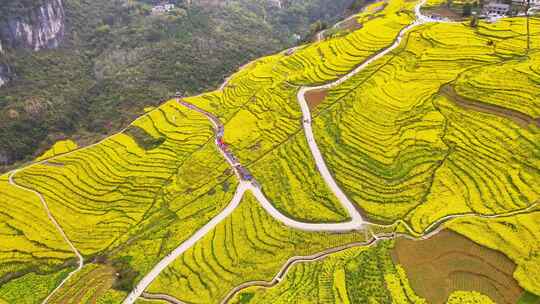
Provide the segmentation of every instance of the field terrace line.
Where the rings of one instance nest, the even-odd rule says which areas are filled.
[[[239,164],[234,155],[222,147],[223,126],[215,116],[190,104],[183,102],[181,104],[206,116],[213,123],[216,130],[216,143],[220,151],[232,167],[241,181],[232,200],[224,210],[157,264],[139,283],[122,303],[134,303],[142,295],[144,291],[157,276],[180,255],[187,250],[224,219],[232,213],[239,204],[246,190],[250,190],[269,214],[277,220],[290,227],[307,231],[321,231],[344,232],[362,229],[367,224],[351,202],[336,183],[326,165],[314,138],[311,126],[311,116],[304,96],[307,91],[317,89],[327,89],[337,86],[351,78],[370,64],[399,46],[403,37],[408,31],[417,26],[429,22],[444,22],[432,19],[421,14],[420,8],[427,0],[422,0],[415,8],[416,19],[414,23],[406,27],[400,31],[393,45],[375,55],[352,71],[336,81],[322,86],[314,87],[302,87],[298,94],[298,101],[302,109],[304,130],[318,169],[327,184],[351,216],[352,221],[344,223],[325,223],[321,224],[300,222],[290,219],[277,210],[263,194],[260,187],[247,170]],[[13,181],[13,177],[19,170],[10,172],[9,178],[10,184],[26,191],[30,191],[39,197],[49,217],[79,259],[79,267],[68,275],[52,293],[45,299],[44,303],[70,278],[84,266],[83,257],[73,245],[51,213],[42,195],[36,191],[19,186]],[[64,154],[66,155],[98,145],[103,140],[95,144]],[[53,157],[46,160],[29,165],[29,167],[57,158]],[[228,83],[228,78],[219,89],[223,90]],[[134,121],[141,119],[144,115]],[[122,133],[125,129],[118,132]]]
[[[47,303],[54,293],[58,290],[73,276],[84,267],[84,258],[68,237],[50,210],[42,194],[36,191],[19,185],[14,181],[14,177],[20,170],[14,170],[9,175],[9,183],[13,186],[22,190],[30,192],[36,195],[40,200],[46,212],[49,219],[53,224],[61,235],[65,242],[69,245],[70,249],[74,252],[77,257],[78,261],[78,266],[76,269],[69,273],[67,277],[63,279],[57,287],[51,292],[48,295],[42,302],[42,304]]]
[[[234,155],[223,141],[224,131],[224,127],[217,117],[210,113],[201,109],[194,105],[185,101],[179,99],[178,102],[182,105],[190,109],[198,112],[206,116],[212,122],[216,134],[215,143],[219,150],[234,170],[236,175],[245,185],[253,194],[261,204],[264,209],[273,217],[287,226],[297,229],[307,231],[347,232],[353,230],[357,230],[362,228],[363,221],[359,213],[353,205],[345,206],[348,210],[351,217],[351,221],[342,223],[307,223],[294,220],[286,216],[276,209],[273,205],[263,193],[260,184],[254,179],[252,175],[245,167],[240,164]]]
[[[122,304],[133,304],[143,293],[148,286],[156,279],[158,275],[178,257],[194,245],[197,241],[201,239],[234,211],[239,204],[245,192],[250,190],[266,211],[277,220],[290,227],[306,231],[321,232],[325,231],[332,232],[347,232],[363,229],[366,223],[354,205],[337,184],[329,170],[315,141],[311,125],[311,116],[305,96],[305,92],[316,89],[330,89],[343,83],[364,69],[370,64],[384,56],[399,46],[404,36],[413,28],[429,22],[444,22],[432,19],[423,15],[420,10],[427,0],[423,0],[414,7],[416,20],[411,24],[400,31],[393,44],[375,55],[344,76],[333,82],[325,85],[314,87],[302,87],[299,91],[297,97],[303,116],[303,126],[308,143],[319,172],[327,184],[351,217],[351,221],[343,223],[305,223],[294,220],[284,215],[275,208],[261,191],[260,186],[253,178],[246,168],[239,164],[236,158],[227,148],[223,140],[224,127],[217,117],[210,113],[201,109],[194,105],[179,99],[177,100],[181,105],[205,115],[213,124],[216,133],[215,142],[218,148],[227,161],[234,169],[236,175],[240,178],[240,183],[232,200],[225,209],[158,263],[136,286],[124,300]]]

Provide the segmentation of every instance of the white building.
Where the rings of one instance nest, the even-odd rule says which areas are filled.
[[[489,3],[485,5],[483,10],[483,14],[489,16],[502,16],[507,14],[510,10],[510,5],[503,2],[505,1],[501,0],[493,0],[489,2]]]
[[[170,4],[166,3],[168,4],[163,4],[154,6],[152,9],[152,14],[154,15],[163,14],[169,12],[175,8],[175,6],[174,4]]]
[[[512,0],[512,3],[515,5],[521,5],[526,6],[527,4],[527,0]],[[540,0],[530,0],[530,6],[533,7],[539,7],[540,5]]]
[[[268,0],[268,1],[270,4],[279,8],[282,8],[283,7],[282,2],[282,0]]]

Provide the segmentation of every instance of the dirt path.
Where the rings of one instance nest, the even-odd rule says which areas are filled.
[[[371,246],[378,241],[374,238],[365,242],[360,242],[352,243],[337,247],[327,249],[321,252],[307,256],[296,256],[289,259],[274,277],[271,281],[251,281],[239,285],[229,292],[221,302],[221,304],[226,304],[237,294],[243,290],[250,287],[259,287],[270,288],[280,283],[285,277],[292,266],[301,263],[313,262],[321,260],[332,254],[337,253],[352,248],[362,246]]]
[[[538,207],[538,202],[537,202],[523,209],[512,211],[507,213],[491,215],[481,215],[472,213],[453,215],[444,217],[434,223],[424,230],[424,234],[417,236],[412,236],[408,234],[394,232],[390,233],[376,235],[372,233],[372,238],[364,242],[357,242],[325,250],[310,256],[296,256],[289,259],[271,281],[254,281],[246,282],[232,289],[221,302],[221,304],[227,304],[237,294],[243,290],[252,287],[257,287],[270,288],[275,286],[283,280],[292,266],[299,263],[315,262],[324,259],[330,255],[356,247],[370,247],[376,244],[381,240],[387,240],[391,239],[402,238],[413,241],[424,241],[434,237],[445,230],[444,224],[455,219],[468,217],[487,218],[491,219],[508,217],[528,213]],[[365,224],[368,226],[380,227],[380,225]],[[387,229],[392,226],[386,226]]]
[[[540,117],[535,118],[516,110],[504,107],[499,105],[486,103],[461,96],[457,93],[452,85],[446,85],[441,88],[439,93],[455,103],[459,106],[465,109],[472,110],[484,113],[491,114],[510,119],[523,128],[528,128],[529,124],[534,124],[540,129]]]
[[[56,228],[64,240],[69,246],[70,248],[78,258],[78,267],[74,271],[70,272],[68,276],[43,300],[43,304],[47,303],[51,296],[67,282],[72,276],[83,268],[84,264],[84,260],[81,254],[73,244],[67,236],[62,228],[59,224],[50,210],[46,201],[42,194],[34,190],[21,186],[16,183],[14,179],[15,175],[20,171],[18,170],[9,173],[9,183],[13,186],[18,188],[22,190],[30,192],[36,195],[41,201],[42,205],[46,212],[49,219],[53,224]]]
[[[156,294],[144,292],[141,296],[141,298],[148,300],[157,300],[170,303],[173,304],[187,304],[169,295],[163,294]]]

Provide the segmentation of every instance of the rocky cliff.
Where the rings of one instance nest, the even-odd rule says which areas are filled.
[[[11,78],[12,75],[11,74],[10,68],[8,65],[0,63],[0,87],[7,83]]]
[[[12,70],[2,58],[9,49],[14,49],[23,48],[35,51],[43,49],[58,47],[64,38],[65,24],[65,17],[63,4],[62,0],[36,0],[34,1],[27,1],[4,3],[0,1],[0,5],[3,11],[0,16],[0,87],[6,84],[12,77]]]
[[[30,7],[22,11],[18,11],[13,16],[8,12],[0,21],[0,43],[4,48],[25,48],[37,51],[41,49],[58,47],[64,37],[65,21],[64,9],[62,0],[40,0]]]

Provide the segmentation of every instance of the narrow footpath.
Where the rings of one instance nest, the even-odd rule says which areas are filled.
[[[53,224],[61,235],[64,240],[69,246],[76,256],[78,260],[78,267],[74,270],[64,279],[60,283],[42,302],[44,304],[48,302],[49,300],[55,293],[58,290],[73,276],[84,267],[84,260],[81,254],[73,244],[55,218],[51,212],[45,199],[42,194],[38,192],[28,188],[26,188],[17,184],[14,179],[15,175],[20,171],[18,170],[9,173],[9,184],[13,186],[22,190],[30,192],[36,195],[40,200],[44,209],[46,212],[49,219]]]

